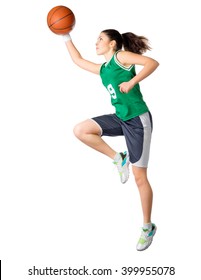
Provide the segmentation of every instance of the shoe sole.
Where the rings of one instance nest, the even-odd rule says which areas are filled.
[[[128,181],[130,173],[129,170],[129,163],[130,165],[129,159],[127,159],[126,166],[128,171],[128,175],[127,179],[123,182],[121,181],[122,184],[124,184]]]

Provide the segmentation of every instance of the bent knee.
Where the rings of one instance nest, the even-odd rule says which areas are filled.
[[[79,123],[75,125],[73,129],[73,132],[75,136],[79,139],[81,139],[84,134],[86,133],[84,128],[82,124],[83,123]]]
[[[75,126],[73,130],[74,135],[79,139],[83,139],[84,136],[88,134],[95,134],[99,135],[100,134],[100,130],[96,124],[90,120],[86,120],[86,121],[79,123],[76,125]]]

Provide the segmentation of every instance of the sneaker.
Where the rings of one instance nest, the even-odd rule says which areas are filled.
[[[142,251],[148,248],[151,244],[154,236],[156,232],[157,228],[155,224],[152,224],[152,226],[151,230],[142,228],[142,232],[136,248],[138,251]]]
[[[113,162],[117,167],[120,177],[121,183],[125,183],[128,180],[129,176],[129,167],[128,169],[129,164],[129,160],[128,153],[126,152],[122,153],[117,153],[114,159],[114,162]]]

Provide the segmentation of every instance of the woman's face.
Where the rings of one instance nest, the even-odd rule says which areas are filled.
[[[106,34],[102,32],[99,36],[96,43],[96,53],[99,55],[103,55],[108,52],[112,50],[110,49],[113,49],[113,44],[112,42]]]

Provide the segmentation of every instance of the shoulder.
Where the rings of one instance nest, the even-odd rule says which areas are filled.
[[[134,53],[127,51],[123,51],[122,49],[120,52],[119,50],[116,54],[116,58],[120,64],[121,64],[126,67],[128,67],[132,65],[133,63],[133,55],[135,55]]]
[[[151,58],[140,54],[138,54],[128,51],[120,51],[116,53],[117,57],[117,58],[120,63],[125,66],[134,65],[145,65],[147,63],[151,63],[155,61]]]

